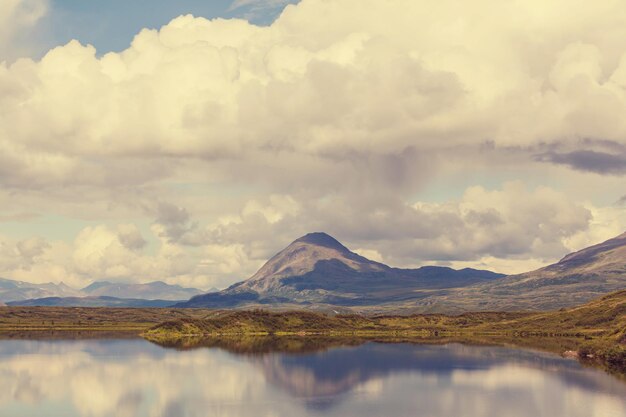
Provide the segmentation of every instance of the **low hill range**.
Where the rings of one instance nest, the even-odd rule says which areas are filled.
[[[580,305],[605,294],[626,288],[626,233],[604,242],[568,255],[555,264],[527,273],[507,276],[489,271],[466,268],[459,270],[437,266],[426,266],[415,269],[394,268],[368,259],[351,251],[327,233],[309,233],[296,240],[273,257],[254,275],[223,290],[203,293],[199,290],[156,282],[144,284],[127,284],[96,282],[78,291],[63,284],[47,284],[39,285],[0,279],[0,302],[8,305],[165,307],[229,309],[269,308],[282,310],[305,309],[341,313],[461,313],[471,311],[540,311]]]
[[[179,301],[188,299],[194,295],[203,294],[201,290],[193,288],[187,288],[177,285],[172,285],[159,281],[139,284],[115,283],[104,281],[97,281],[82,289],[75,289],[63,283],[56,284],[52,283],[36,284],[0,278],[0,302],[8,305],[41,306],[135,306],[148,307],[167,306]]]
[[[187,288],[177,285],[173,285],[160,281],[156,281],[140,284],[127,284],[113,283],[105,281],[98,281],[82,289],[83,293],[89,296],[103,296],[119,298],[131,298],[151,300],[184,300],[202,293],[199,289],[193,288]]]
[[[38,298],[52,296],[67,297],[80,295],[80,291],[70,287],[62,283],[58,284],[52,283],[36,284],[0,278],[0,302],[7,302],[21,300]]]
[[[31,307],[105,307],[144,308],[162,308],[171,306],[173,304],[172,300],[150,299],[125,298],[105,296],[84,296],[82,297],[48,297],[10,302],[6,304],[10,306]]]

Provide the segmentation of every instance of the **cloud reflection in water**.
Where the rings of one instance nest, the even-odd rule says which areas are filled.
[[[141,340],[26,341],[4,340],[0,342],[0,415],[19,417],[36,415],[148,417],[237,416],[285,416],[294,417],[314,415],[343,416],[420,416],[551,417],[626,417],[626,384],[597,370],[581,368],[577,363],[542,353],[493,347],[370,344],[302,354],[267,353],[258,355],[230,353],[220,349],[175,350],[162,348]]]

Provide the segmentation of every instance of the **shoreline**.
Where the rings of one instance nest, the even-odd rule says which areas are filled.
[[[0,337],[35,336],[41,334],[69,335],[82,333],[94,336],[117,333],[136,336],[160,344],[175,345],[182,340],[184,345],[192,345],[189,341],[213,339],[210,344],[217,345],[230,339],[270,338],[286,340],[290,338],[309,339],[319,338],[368,340],[381,339],[411,339],[418,343],[426,339],[453,339],[463,341],[534,347],[577,358],[602,363],[604,367],[626,375],[626,291],[618,291],[578,307],[547,312],[480,312],[449,316],[440,314],[400,316],[386,315],[373,316],[349,315],[329,315],[303,310],[278,312],[263,310],[223,310],[168,308],[51,307],[0,307]],[[568,340],[566,344],[554,342]]]

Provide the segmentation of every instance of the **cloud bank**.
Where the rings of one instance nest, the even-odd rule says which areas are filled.
[[[31,31],[38,21],[45,16],[49,7],[49,0],[4,0],[0,5],[0,61],[17,56],[21,53],[25,52],[25,46],[19,38],[25,31]]]
[[[74,41],[49,51],[41,60],[21,59],[0,64],[0,199],[4,219],[51,214],[92,223],[58,245],[45,237],[41,254],[25,258],[24,264],[5,263],[0,269],[11,276],[24,275],[29,262],[48,256],[47,267],[65,271],[71,281],[101,278],[137,279],[167,274],[167,278],[211,285],[241,279],[275,250],[304,232],[323,229],[364,250],[375,251],[384,259],[408,266],[425,262],[477,262],[488,258],[533,261],[553,259],[582,243],[582,234],[607,237],[624,231],[624,211],[615,211],[611,229],[594,229],[623,193],[624,151],[626,144],[626,6],[614,0],[572,4],[566,1],[516,3],[486,0],[470,5],[457,0],[427,1],[306,0],[287,7],[275,22],[263,28],[244,21],[180,16],[158,30],[141,30],[125,51],[100,56],[93,47]],[[46,2],[10,0],[0,11],[0,21],[35,22]],[[456,196],[431,201],[419,199],[422,191],[444,179]],[[608,204],[595,193],[601,183],[612,195]],[[9,24],[0,34],[5,46],[15,31]],[[140,232],[129,230],[128,221],[149,224]],[[473,185],[457,178],[482,171]],[[11,252],[23,239],[6,238]],[[52,257],[53,249],[65,254]]]

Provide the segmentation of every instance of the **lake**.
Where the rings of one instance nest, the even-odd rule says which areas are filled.
[[[165,348],[141,339],[45,340],[0,340],[0,416],[14,417],[57,416],[175,417],[202,416],[298,417],[303,416],[380,417],[406,416],[445,417],[626,417],[626,383],[598,369],[582,367],[578,362],[547,353],[512,348],[471,346],[458,344],[434,345],[369,343],[293,353],[273,352],[269,350],[254,353],[237,347]]]

